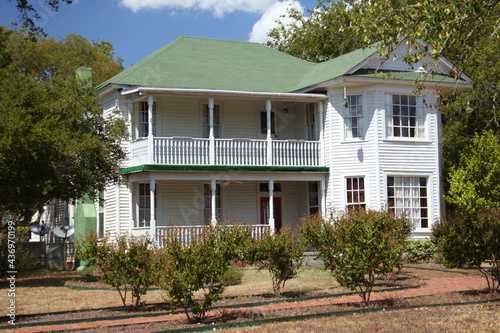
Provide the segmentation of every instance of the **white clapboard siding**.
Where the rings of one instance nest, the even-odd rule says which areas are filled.
[[[221,186],[222,198],[222,203],[223,217],[231,220],[238,219],[242,222],[248,222],[254,224],[259,224],[259,212],[257,194],[257,186],[255,182],[229,182],[225,183],[223,182]]]
[[[203,183],[196,181],[157,181],[158,205],[157,226],[181,223],[188,225],[195,223],[199,225],[202,220],[204,212],[204,202]]]
[[[117,229],[116,226],[117,217],[116,214],[117,210],[116,203],[116,189],[114,185],[109,185],[105,187],[104,196],[104,233],[108,232],[111,237],[115,237]]]

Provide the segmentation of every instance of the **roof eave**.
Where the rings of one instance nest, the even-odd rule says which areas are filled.
[[[267,92],[245,91],[210,89],[180,88],[154,87],[137,87],[132,89],[122,91],[120,94],[124,96],[137,94],[139,95],[162,94],[169,95],[208,96],[232,98],[245,98],[267,100],[271,99],[274,100],[311,102],[314,101],[324,101],[328,99],[327,95],[321,94],[289,93],[283,92]]]

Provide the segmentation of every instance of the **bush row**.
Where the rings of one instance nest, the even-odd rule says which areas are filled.
[[[107,236],[99,240],[95,233],[76,243],[78,257],[95,265],[101,274],[101,281],[118,289],[124,306],[127,306],[127,291],[132,306],[136,308],[141,304],[140,299],[151,285],[157,285],[165,291],[167,301],[175,307],[183,308],[190,322],[200,320],[213,303],[220,298],[231,274],[231,265],[243,262],[257,266],[270,272],[274,294],[282,294],[286,282],[297,275],[301,266],[305,249],[312,245],[317,252],[317,258],[321,259],[339,283],[360,293],[364,301],[368,302],[375,279],[380,275],[391,273],[402,265],[400,258],[411,231],[408,221],[404,218],[395,217],[388,212],[377,212],[363,209],[350,211],[326,221],[318,214],[301,219],[298,233],[287,227],[282,228],[279,233],[262,235],[260,239],[252,239],[250,226],[234,224],[230,227],[222,224],[205,228],[201,237],[195,237],[188,246],[173,238],[165,242],[164,248],[158,248],[146,237],[131,237],[123,234],[113,241]],[[200,290],[203,296],[194,298],[194,294]]]

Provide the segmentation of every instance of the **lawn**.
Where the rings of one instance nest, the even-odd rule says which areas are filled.
[[[347,316],[303,319],[298,322],[291,321],[267,324],[263,326],[231,329],[236,332],[265,332],[342,331],[348,332],[357,331],[369,332],[384,331],[474,331],[493,332],[500,331],[500,302],[496,302],[473,305],[462,305],[432,307],[433,304],[454,303],[462,303],[500,299],[500,295],[471,291],[467,292],[453,292],[406,299],[388,299],[371,302],[367,308],[376,309],[384,308],[388,311],[374,313],[351,314]],[[28,323],[130,315],[136,314],[120,307],[121,301],[116,290],[90,288],[108,288],[99,283],[96,276],[79,272],[39,272],[16,280],[16,315],[39,314],[53,312],[70,311],[74,312],[44,316],[27,316],[16,321],[17,325]],[[261,304],[271,302],[290,302],[303,297],[319,298],[325,295],[337,295],[350,292],[338,285],[329,273],[316,267],[305,267],[295,280],[287,281],[284,295],[280,297],[273,296],[270,275],[265,271],[260,271],[250,267],[245,267],[242,282],[237,285],[227,287],[221,300],[214,305],[219,310],[200,325],[206,325],[318,314],[358,310],[363,308],[359,302],[324,306],[310,306],[306,308],[291,308],[282,310],[257,308],[243,312],[232,312],[230,307],[237,304]],[[396,282],[388,280],[378,280],[376,289],[382,289],[420,286],[425,284],[427,278],[454,277],[474,274],[474,271],[449,269],[436,265],[411,265],[403,269]],[[171,313],[171,308],[165,302],[162,290],[150,290],[144,297],[146,304],[138,314],[156,314]],[[98,331],[153,331],[189,327],[184,315],[181,319],[171,322],[166,322],[120,328],[99,328]],[[6,295],[8,291],[7,283],[3,280],[0,286],[0,293]],[[9,297],[0,297],[0,306],[5,309],[9,302]],[[410,307],[415,308],[390,311],[394,307]],[[78,312],[83,309],[101,309],[94,311]],[[101,310],[110,307],[118,307],[113,309]]]

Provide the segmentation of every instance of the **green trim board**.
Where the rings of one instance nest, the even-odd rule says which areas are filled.
[[[249,166],[215,165],[182,165],[145,164],[141,165],[119,169],[122,174],[127,174],[148,171],[183,171],[214,172],[288,172],[305,172],[328,173],[330,168],[326,167],[291,166]]]

